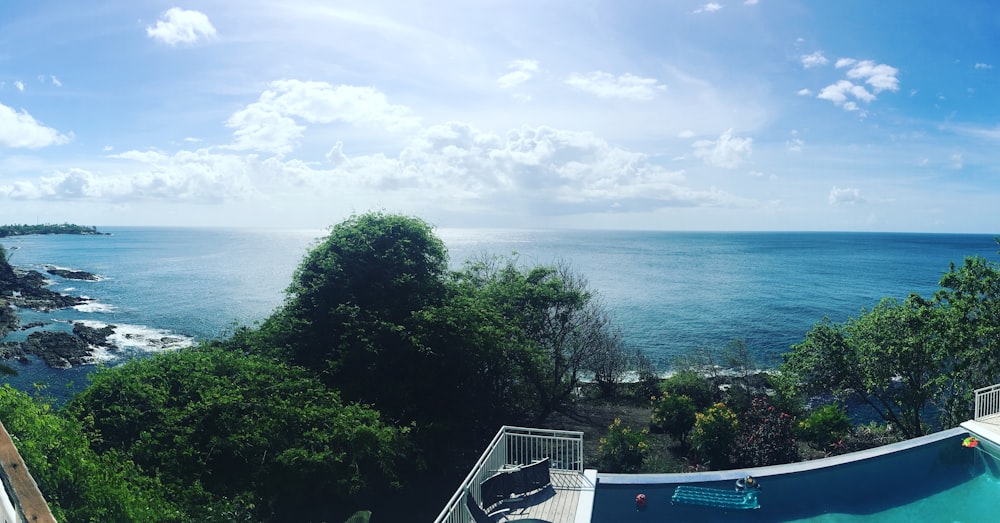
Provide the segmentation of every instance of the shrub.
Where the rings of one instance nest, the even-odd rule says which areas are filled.
[[[844,438],[852,428],[852,423],[843,409],[835,405],[826,405],[814,411],[807,419],[796,424],[795,431],[798,437],[806,442],[812,447],[818,450],[828,449]]]
[[[636,431],[623,425],[621,419],[616,418],[609,428],[607,436],[599,439],[600,466],[602,471],[632,473],[639,471],[649,451],[649,444],[647,440],[648,430]]]
[[[687,435],[695,424],[696,407],[692,399],[685,395],[676,395],[665,392],[661,396],[652,398],[652,413],[650,427],[655,432],[663,432],[669,434],[676,439],[683,445]]]
[[[695,423],[691,435],[691,444],[714,469],[724,469],[728,464],[739,425],[736,414],[723,403],[717,403],[703,412],[697,413]]]
[[[750,409],[746,414],[741,426],[740,436],[736,442],[736,453],[737,461],[740,466],[751,467],[790,463],[798,460],[798,450],[792,431],[792,416],[777,409],[764,397],[753,398]]]
[[[717,394],[717,390],[705,376],[693,370],[682,370],[663,380],[661,387],[663,391],[673,395],[685,395],[692,399],[697,409],[704,409],[709,407],[716,400]]]

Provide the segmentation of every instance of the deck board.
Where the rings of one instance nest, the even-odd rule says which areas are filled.
[[[595,487],[581,474],[573,472],[551,471],[552,485],[520,502],[504,505],[512,509],[507,515],[507,519],[514,521],[521,519],[537,518],[549,521],[553,523],[574,523],[581,492]]]

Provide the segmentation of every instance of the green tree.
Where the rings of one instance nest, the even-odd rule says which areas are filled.
[[[977,388],[1000,382],[1000,265],[980,257],[968,257],[960,267],[953,264],[940,281],[941,288],[934,297],[941,310],[940,321],[936,328],[946,347],[946,359],[942,362],[946,374],[940,384],[942,391],[937,403],[943,414],[943,424],[953,426],[971,417],[973,401],[972,392]]]
[[[834,405],[825,405],[814,411],[805,419],[795,424],[795,432],[798,437],[806,442],[812,447],[818,450],[827,449],[834,445],[848,434],[852,427],[851,422],[844,408]]]
[[[475,286],[509,324],[516,326],[519,331],[521,374],[535,392],[535,410],[539,418],[568,405],[585,372],[595,368],[594,362],[609,350],[618,350],[614,327],[609,316],[583,277],[566,265],[525,267],[518,266],[516,258],[489,258],[469,262],[457,277]]]
[[[717,399],[717,390],[703,374],[693,370],[681,370],[662,380],[661,387],[664,392],[677,396],[683,395],[691,398],[697,409],[705,409],[711,406]]]
[[[652,410],[650,426],[653,431],[667,433],[680,442],[682,446],[686,443],[687,435],[693,427],[696,420],[697,409],[692,399],[685,395],[676,395],[665,392],[659,397],[654,397],[652,403]]]
[[[298,519],[344,519],[354,510],[370,505],[371,496],[390,485],[399,457],[408,448],[399,431],[383,423],[376,412],[365,406],[343,403],[339,397],[303,371],[264,358],[209,348],[194,348],[135,361],[97,373],[91,385],[69,405],[99,454],[118,452],[149,476],[159,478],[172,499],[177,499],[198,519],[221,521],[233,519],[233,514],[243,514],[259,521]]]
[[[855,394],[887,421],[893,423],[907,438],[923,435],[927,427],[926,413],[941,388],[941,378],[947,371],[943,364],[946,345],[936,329],[939,314],[933,303],[914,294],[902,302],[886,298],[870,311],[863,311],[861,316],[842,325],[833,325],[828,320],[816,326],[808,333],[804,342],[793,347],[791,353],[786,354],[782,372],[792,376],[797,385],[807,392],[833,392],[841,396]]]
[[[405,421],[415,419],[411,409],[415,406],[411,392],[419,380],[434,379],[413,371],[425,368],[425,348],[415,336],[420,310],[442,306],[446,293],[447,254],[443,243],[434,235],[430,226],[417,218],[377,213],[353,217],[333,227],[327,238],[308,252],[295,273],[283,308],[266,320],[257,333],[242,339],[259,350],[274,353],[272,347],[280,348],[276,355],[320,373],[326,383],[339,389],[346,399],[375,404],[386,415]]]

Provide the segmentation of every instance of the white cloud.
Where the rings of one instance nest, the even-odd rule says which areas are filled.
[[[830,101],[839,106],[843,106],[847,110],[857,110],[857,104],[852,101],[848,102],[848,95],[852,96],[857,100],[869,102],[875,99],[874,95],[862,86],[853,83],[847,80],[841,80],[836,83],[825,87],[822,90],[816,97],[820,99],[825,99]]]
[[[760,0],[744,0],[744,5],[757,5],[759,1]]]
[[[377,154],[348,156],[341,141],[333,144],[326,156],[330,163],[316,164],[279,156],[263,157],[208,148],[171,154],[156,150],[132,150],[107,157],[125,161],[113,170],[67,169],[39,179],[0,184],[0,197],[24,200],[69,200],[117,203],[153,201],[199,203],[288,201],[337,201],[348,205],[377,193],[379,201],[414,202],[444,210],[488,212],[524,212],[554,215],[587,212],[643,211],[670,207],[713,207],[754,205],[717,189],[701,190],[687,188],[683,171],[665,169],[644,154],[616,147],[593,134],[543,127],[523,127],[498,135],[458,121],[425,128],[413,136],[396,156]]]
[[[848,68],[846,75],[848,79],[840,80],[823,88],[816,97],[828,100],[848,111],[858,111],[860,108],[857,102],[870,103],[876,99],[875,94],[884,91],[898,91],[899,82],[897,77],[898,69],[886,64],[878,64],[870,60],[859,61],[851,58],[839,58],[835,64],[838,69]],[[853,81],[861,81],[871,87],[871,92],[863,85],[859,85]],[[862,117],[867,114],[862,110]],[[853,96],[853,100],[848,99]]]
[[[804,144],[803,140],[799,138],[792,138],[786,141],[786,147],[787,151],[792,152],[801,152]]]
[[[651,100],[654,96],[656,91],[664,91],[667,87],[660,83],[656,79],[639,77],[628,73],[617,77],[611,74],[600,71],[595,71],[587,74],[572,73],[565,82],[570,86],[603,98],[620,98],[641,101]]]
[[[235,129],[232,148],[244,150],[251,149],[281,153],[286,153],[294,149],[295,143],[307,128],[298,122],[326,124],[340,122],[358,126],[375,127],[392,131],[398,131],[415,128],[419,124],[419,120],[408,107],[390,104],[383,93],[373,88],[344,85],[334,86],[325,82],[290,80],[279,80],[271,83],[268,89],[262,93],[257,101],[236,112],[227,120],[226,125]]]
[[[59,145],[69,142],[72,138],[72,134],[68,135],[63,134],[54,129],[45,126],[38,122],[29,114],[25,111],[19,112],[0,103],[0,147],[21,148],[35,149],[52,145]]]
[[[752,138],[745,138],[733,137],[733,129],[728,129],[716,140],[701,140],[693,143],[694,154],[708,164],[726,168],[734,168],[745,162],[752,153]]]
[[[510,72],[502,76],[497,80],[499,87],[504,88],[510,88],[527,81],[539,70],[539,65],[537,60],[519,59],[511,62],[508,66]]]
[[[111,174],[78,168],[59,171],[31,182],[22,181],[0,186],[0,195],[15,199],[79,200],[117,202],[160,200],[176,202],[212,203],[244,199],[261,194],[257,187],[281,176],[280,170],[269,166],[255,155],[218,154],[203,150],[193,151],[181,151],[171,156],[157,151],[129,151],[109,157],[133,161],[137,166],[129,165],[124,171]]]
[[[57,87],[61,87],[62,85],[61,81],[56,77],[56,76],[52,75],[50,77],[52,84],[56,86]]]
[[[808,96],[812,94],[811,90],[807,88],[803,88],[796,92],[797,95],[802,96]]]
[[[722,5],[714,2],[710,2],[703,5],[694,11],[695,14],[706,12],[715,12],[720,10],[724,7]]]
[[[808,68],[826,65],[829,61],[820,50],[810,54],[801,56],[800,61],[804,68]]]
[[[22,81],[18,80],[14,82],[14,86],[18,89],[18,91],[23,93],[25,88],[25,84]]]
[[[164,12],[154,27],[146,27],[147,36],[173,46],[182,43],[190,44],[202,39],[216,37],[216,30],[207,16],[202,12],[174,7]]]
[[[984,63],[976,63],[974,67],[976,69],[992,69],[993,67],[992,65]]]
[[[855,63],[847,73],[848,78],[856,80],[864,80],[864,82],[872,86],[875,93],[885,90],[894,91],[898,90],[897,68],[884,64],[876,64],[874,61],[868,60]]]
[[[830,205],[851,205],[865,203],[866,201],[857,188],[841,188],[834,186],[831,190],[828,197],[828,201]]]

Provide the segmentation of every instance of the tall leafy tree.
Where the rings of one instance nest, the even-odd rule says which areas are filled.
[[[353,217],[333,227],[327,238],[308,252],[295,273],[282,309],[266,321],[262,328],[266,346],[279,346],[290,361],[321,373],[325,382],[337,388],[348,398],[375,404],[386,414],[402,419],[413,418],[407,410],[413,406],[409,393],[416,379],[426,379],[413,371],[424,368],[423,348],[413,334],[418,330],[418,312],[442,305],[446,292],[447,252],[428,224],[416,218],[378,213]]]

